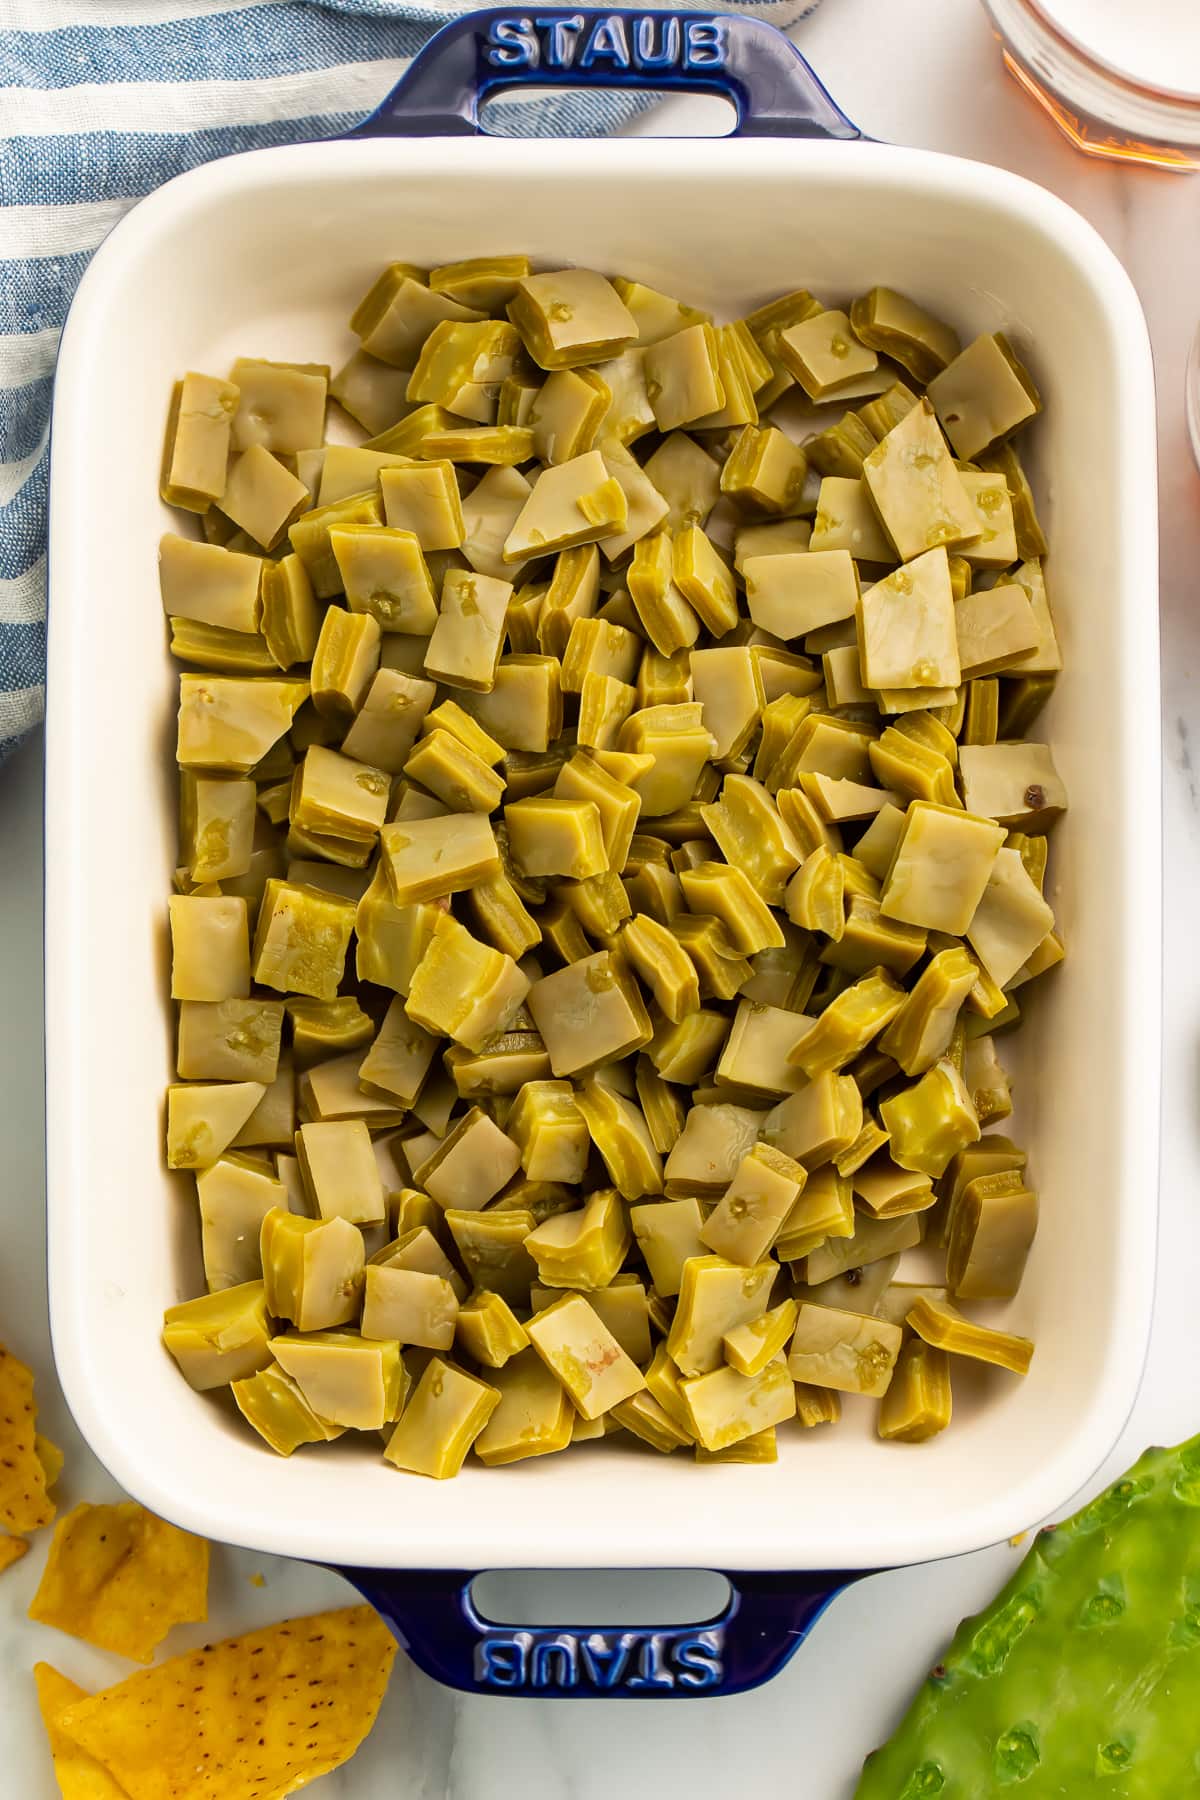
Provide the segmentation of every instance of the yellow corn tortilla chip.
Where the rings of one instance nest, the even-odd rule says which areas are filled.
[[[206,1620],[209,1544],[155,1517],[135,1502],[99,1505],[81,1503],[57,1522],[43,1578],[28,1612],[30,1618],[137,1661],[150,1662],[155,1649],[175,1623]]]
[[[0,1575],[13,1567],[14,1562],[20,1562],[29,1548],[23,1537],[0,1537]]]
[[[37,1663],[34,1668],[39,1707],[54,1764],[54,1770],[63,1800],[128,1800],[128,1796],[111,1775],[97,1762],[62,1733],[57,1724],[58,1715],[72,1703],[89,1697],[86,1691],[47,1663]]]
[[[65,1458],[62,1450],[38,1432],[35,1436],[35,1452],[43,1468],[47,1489],[52,1489],[55,1485],[64,1465]]]
[[[373,1609],[362,1605],[289,1621],[174,1658],[70,1706],[58,1716],[57,1727],[110,1771],[131,1800],[279,1800],[347,1761],[371,1729],[385,1693],[397,1643]]]
[[[22,1558],[26,1553],[29,1547],[27,1542],[24,1538],[0,1535],[0,1573],[11,1566]]]
[[[35,1448],[36,1409],[33,1397],[34,1380],[32,1371],[0,1344],[0,1525],[15,1533],[34,1530],[51,1522],[56,1510],[46,1491],[46,1474]]]
[[[127,1793],[97,1761],[58,1730],[58,1714],[78,1699],[88,1699],[88,1691],[60,1674],[50,1663],[34,1663],[34,1680],[38,1685],[38,1704],[54,1763],[54,1772],[63,1800],[131,1800]]]

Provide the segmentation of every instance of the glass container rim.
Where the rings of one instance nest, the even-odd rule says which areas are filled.
[[[982,0],[993,25],[1010,53],[1033,77],[1073,105],[1085,108],[1096,118],[1120,130],[1133,132],[1181,147],[1200,144],[1200,92],[1173,91],[1143,82],[1116,69],[1067,33],[1046,14],[1038,0]]]

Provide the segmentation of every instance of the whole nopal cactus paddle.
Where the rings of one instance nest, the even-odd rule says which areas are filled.
[[[1200,1436],[1173,1450],[1149,1449],[1127,1474],[1063,1524],[1040,1531],[1031,1551],[988,1609],[962,1623],[944,1660],[927,1679],[894,1737],[867,1759],[855,1800],[1097,1800],[1193,1800],[1200,1795]]]

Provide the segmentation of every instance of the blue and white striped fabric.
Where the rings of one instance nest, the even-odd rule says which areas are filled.
[[[142,196],[177,173],[230,152],[339,134],[374,110],[436,25],[466,8],[454,3],[408,4],[403,0],[65,0],[0,0],[0,761],[42,716],[45,661],[45,540],[51,390],[58,339],[69,303],[91,253],[122,214]],[[592,135],[615,129],[646,103],[636,95],[603,94],[509,104],[492,126],[526,135]],[[784,25],[808,10],[814,0],[765,0],[740,8]]]

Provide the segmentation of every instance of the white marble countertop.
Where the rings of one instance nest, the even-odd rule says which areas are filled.
[[[1200,1343],[1195,1287],[1200,1258],[1200,1118],[1196,1080],[1200,987],[1193,897],[1200,889],[1199,695],[1192,692],[1200,646],[1194,575],[1200,564],[1200,482],[1187,449],[1181,397],[1186,348],[1200,313],[1200,179],[1093,163],[1074,152],[1004,73],[981,10],[968,0],[831,0],[793,32],[844,109],[873,137],[994,161],[1052,188],[1094,222],[1130,270],[1148,315],[1157,364],[1161,416],[1167,968],[1161,1246],[1155,1327],[1141,1399],[1103,1474],[1110,1477],[1152,1442],[1174,1442],[1200,1428],[1193,1379]],[[502,1800],[518,1781],[527,1800],[606,1800],[611,1793],[713,1800],[743,1785],[749,1767],[767,1790],[802,1791],[804,1800],[847,1800],[863,1755],[890,1730],[919,1676],[966,1614],[989,1598],[1018,1554],[1006,1546],[949,1562],[875,1577],[840,1597],[786,1671],[771,1686],[739,1699],[644,1704],[462,1698],[434,1685],[400,1658],[383,1713],[369,1743],[349,1767],[310,1788],[324,1800]],[[44,1293],[41,1031],[41,751],[33,742],[0,774],[0,1155],[3,1159],[0,1319],[5,1340],[36,1367],[45,1428],[67,1450],[63,1500],[111,1497],[112,1485],[78,1439],[54,1386]],[[37,1718],[29,1667],[39,1656],[98,1686],[128,1671],[115,1661],[24,1619],[49,1536],[43,1533],[29,1556],[0,1581],[0,1789],[22,1800],[52,1800],[57,1793]],[[211,1622],[194,1640],[349,1599],[341,1580],[321,1571],[225,1551],[215,1558]],[[677,131],[701,115],[674,105],[668,122]],[[521,1578],[531,1621],[535,1616],[535,1577]],[[654,1594],[653,1578],[637,1577],[636,1592]],[[58,879],[72,878],[61,854]],[[1148,1171],[1145,1211],[1154,1206]]]

